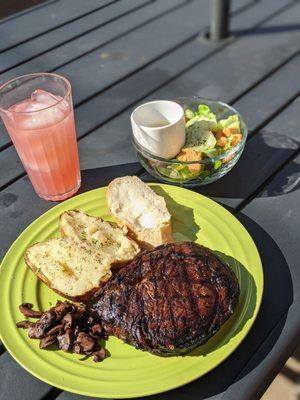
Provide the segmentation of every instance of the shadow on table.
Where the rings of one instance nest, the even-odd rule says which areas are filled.
[[[257,178],[261,176],[264,180],[268,178],[276,168],[285,162],[289,157],[293,156],[299,147],[299,143],[285,135],[274,132],[261,131],[247,142],[243,154],[235,167],[229,173],[219,180],[209,185],[201,187],[197,191],[202,194],[212,197],[229,198],[247,198],[261,184]],[[297,190],[300,186],[300,167],[296,160],[290,162],[289,170],[287,174],[283,175],[279,184],[270,185],[266,192],[261,195],[265,197],[277,196]]]
[[[239,214],[238,217],[253,238],[258,248],[262,261],[264,269],[264,292],[261,307],[256,320],[251,330],[243,342],[228,359],[212,371],[201,378],[191,383],[172,391],[145,398],[151,400],[169,400],[175,398],[179,398],[182,400],[201,400],[206,399],[224,392],[232,383],[240,380],[258,366],[271,351],[278,339],[284,326],[287,311],[293,300],[293,289],[290,271],[284,256],[272,237],[255,222],[243,214]],[[264,342],[264,348],[261,347]],[[268,337],[268,341],[264,340]],[[270,334],[273,329],[272,335]]]
[[[137,175],[144,170],[143,169],[140,164],[137,162],[128,164],[111,166],[107,167],[102,167],[84,170],[81,171],[81,177],[82,183],[80,188],[78,194],[104,186],[108,185],[114,178],[129,175]]]
[[[236,37],[246,36],[251,35],[264,35],[269,34],[273,35],[277,33],[288,32],[296,31],[300,31],[300,24],[288,24],[290,25],[269,26],[263,27],[259,27],[255,29],[247,29],[233,30],[232,34]]]

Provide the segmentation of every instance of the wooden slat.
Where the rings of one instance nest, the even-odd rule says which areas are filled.
[[[67,75],[73,81],[80,82],[74,89],[74,96],[75,104],[79,103],[107,87],[114,82],[144,65],[167,50],[190,37],[198,32],[198,27],[196,23],[198,16],[198,2],[190,5],[139,29],[139,34],[130,34],[117,41],[103,47],[100,53],[96,51],[57,70],[57,72]],[[258,41],[258,34],[251,34],[230,46],[230,51],[216,54],[208,70],[201,69],[201,76],[197,70],[197,79],[185,82],[185,88],[192,94],[199,85],[204,85],[211,91],[211,87],[206,85],[219,67],[218,64],[222,65],[224,81],[228,80],[234,86],[241,86],[247,89],[253,80],[253,76],[262,75],[264,71],[270,70],[270,66],[278,64],[299,49],[300,32],[296,30],[291,32],[281,31],[275,35],[270,35],[263,40],[262,35]],[[297,24],[297,14],[300,10],[300,3],[293,7],[272,20],[269,24],[265,24],[264,27],[273,26],[275,27],[282,24]],[[265,62],[261,64],[261,54],[266,52],[266,46],[268,46],[268,59],[265,54]],[[246,76],[244,69],[254,69],[250,76]],[[215,96],[222,97],[222,92],[214,92]],[[80,79],[84,70],[85,79]],[[239,61],[245,59],[246,66]],[[243,85],[237,85],[238,81],[243,81]],[[284,56],[282,50],[283,45],[285,49]],[[142,48],[146,40],[147,46]],[[142,52],[136,49],[144,48]],[[188,13],[190,18],[185,18]],[[249,58],[249,54],[254,55]],[[160,40],[156,41],[158,36]]]
[[[300,154],[283,168],[255,199],[243,209],[243,213],[250,217],[265,228],[268,232],[272,232],[272,236],[280,248],[289,266],[289,271],[293,281],[293,296],[295,305],[291,313],[295,320],[289,323],[293,326],[294,340],[290,340],[290,344],[296,346],[298,342],[300,329],[299,309],[300,301],[300,279],[299,260],[300,256],[299,239],[299,226],[300,222],[299,203],[300,197],[299,193],[300,171]],[[273,368],[273,377],[278,371],[278,366],[274,359],[274,354],[272,354],[271,365],[268,366]],[[284,362],[290,352],[280,348],[281,355],[285,355]],[[295,329],[296,324],[299,327]]]
[[[0,153],[0,168],[3,166],[5,169],[5,174],[0,174],[0,181],[1,183],[1,180],[4,185],[12,180],[16,178],[24,173],[24,169],[22,164],[18,156],[14,146],[12,146],[7,149],[1,152]],[[8,178],[4,178],[5,175]]]
[[[119,80],[141,68],[152,61],[198,34],[199,30],[199,18],[200,20],[200,26],[207,17],[206,11],[199,13],[199,4],[196,2],[192,2],[181,8],[140,27],[138,31],[129,33],[118,40],[111,43],[80,58],[57,70],[57,72],[68,76],[72,82],[78,82],[74,87],[73,94],[75,104],[82,102]],[[84,70],[84,77],[81,76]],[[78,81],[80,75],[82,78]],[[189,18],[185,17],[189,14]]]
[[[299,94],[300,90],[300,78],[297,77],[297,70],[299,73],[300,63],[300,56],[296,56],[292,60],[282,67],[271,76],[256,87],[233,104],[236,109],[241,111],[244,119],[249,127],[250,131],[257,129],[261,122],[273,118],[275,113],[285,104]],[[300,133],[296,121],[294,121],[295,125],[289,125],[289,136],[300,139]],[[289,112],[287,112],[280,116],[285,118],[285,125],[290,124],[288,118]],[[276,126],[278,120],[272,120],[272,125]],[[295,103],[295,107],[299,106],[299,102]],[[285,129],[281,133],[285,134]],[[293,112],[291,107],[289,111]]]
[[[0,72],[3,72],[37,56],[44,54],[56,47],[61,46],[70,40],[74,40],[78,37],[82,35],[98,28],[105,23],[118,18],[125,13],[129,13],[136,8],[148,3],[153,0],[132,0],[129,2],[122,1],[117,3],[113,3],[109,6],[82,17],[76,20],[51,31],[40,35],[27,42],[21,44],[10,50],[4,51],[0,60]],[[92,49],[93,43],[97,40],[97,46],[107,41],[105,31],[100,33],[98,31],[84,38],[85,42],[84,46],[82,46],[82,50],[85,51]],[[242,11],[245,7],[250,7],[254,5],[253,0],[234,0],[232,3],[232,14]],[[114,29],[109,29],[113,38],[126,30],[126,20],[123,19],[122,21],[114,22]],[[59,52],[64,53],[71,54],[71,51],[66,47],[66,51],[60,47]],[[22,69],[18,71],[14,71],[14,75],[22,74]],[[49,64],[48,71],[52,68]],[[52,53],[55,61],[55,53]],[[136,16],[136,21],[140,17]],[[199,29],[202,29],[200,24]],[[27,69],[30,68],[28,64]],[[200,11],[203,13],[203,9]],[[100,44],[98,40],[101,40]]]
[[[173,88],[173,96],[176,96],[177,90],[187,95],[192,94],[197,94],[204,97],[209,97],[217,99],[223,99],[228,102],[239,96],[270,74],[271,71],[279,67],[290,57],[298,53],[299,47],[300,31],[285,31],[280,29],[280,26],[292,24],[296,23],[297,17],[300,11],[300,4],[296,3],[294,7],[292,7],[246,35],[242,36],[229,46],[205,61],[191,69],[181,78],[169,84],[170,89]],[[273,34],[264,34],[260,33],[263,29],[271,28],[275,30]],[[280,98],[280,92],[276,96]]]
[[[125,81],[99,96],[87,102],[77,109],[79,131],[89,131],[98,125],[102,124],[112,110],[111,103],[114,98],[114,109],[117,113],[124,106],[125,100],[129,99],[133,104],[137,97],[136,92],[141,97],[162,84],[163,79],[167,78],[171,79],[189,66],[193,66],[197,61],[195,54],[207,55],[209,51],[207,47],[196,41],[193,41],[175,52],[152,64],[132,77]],[[175,98],[182,95],[198,94],[209,97],[219,97],[228,101],[246,88],[245,79],[237,79],[233,85],[234,77],[230,77],[232,64],[236,64],[236,58],[223,63],[221,58],[227,59],[227,53],[237,53],[242,47],[243,40],[231,45],[232,51],[227,51],[227,48],[191,69],[177,79],[171,81],[169,85],[163,86],[161,90],[156,92],[153,97],[161,96],[171,98]],[[276,62],[285,60],[277,57],[267,66],[254,68],[253,64],[246,63],[243,66],[248,85],[252,85],[273,67]],[[266,51],[270,59],[274,49],[266,43],[266,49],[262,49],[257,55],[262,57]],[[261,8],[257,13],[256,18],[263,18],[268,10]],[[243,19],[235,18],[232,23],[239,20],[238,25],[242,24]],[[208,73],[212,67],[216,70],[214,74]],[[251,58],[250,53],[246,56],[243,49],[243,56]],[[137,91],[132,91],[132,87],[137,87]],[[253,17],[253,12],[249,10],[249,14]],[[278,2],[277,7],[283,3]],[[213,61],[218,57],[218,62]]]
[[[40,3],[24,9],[13,13],[14,14],[10,14],[0,19],[0,24],[7,22],[9,20],[11,20],[19,17],[22,15],[36,11],[39,7],[40,8],[44,7],[51,3],[58,1],[60,0],[45,0]]]
[[[202,63],[209,66],[213,62],[216,50],[223,48],[205,44],[198,39],[194,39],[182,47],[152,63],[125,80],[115,85],[110,89],[78,107],[76,111],[77,121],[77,126],[79,137],[86,134],[105,122],[106,120],[119,113],[127,107],[139,101],[151,93],[151,97],[174,98],[186,95],[197,93],[199,84],[201,85],[202,81],[199,82],[199,74],[201,75]],[[283,2],[279,0],[271,3],[262,2],[256,5],[255,9],[248,9],[241,15],[232,18],[232,23],[233,29],[250,29],[262,19],[282,7]],[[220,63],[218,73],[207,78],[208,86],[213,81],[215,86],[223,84],[223,73],[224,65]],[[189,70],[192,70],[192,80],[194,83],[194,89],[187,89],[185,85],[187,85],[190,79]],[[236,88],[231,86],[224,88],[224,96],[229,94]],[[210,55],[214,55],[203,62],[200,62]],[[227,48],[221,51],[223,55]],[[163,83],[171,81],[169,85]],[[112,102],[114,105],[113,109],[111,106]],[[157,90],[160,86],[162,90]],[[131,90],[134,86],[135,90]],[[212,92],[209,96],[213,96]]]
[[[150,2],[150,0],[132,0],[129,2],[115,2],[106,7],[89,14],[49,32],[42,34],[35,38],[29,41],[16,46],[12,49],[2,52],[0,60],[0,72],[14,67],[28,60],[46,53],[50,50],[67,42],[98,28],[107,23],[138,7]],[[18,70],[13,71],[13,75],[23,74],[22,67]],[[88,36],[85,41],[91,46],[90,39]],[[114,22],[114,27],[118,27],[121,22]],[[111,29],[112,37],[118,33]],[[99,40],[103,40],[102,35],[98,32]],[[60,52],[64,55],[65,51],[60,48]],[[47,70],[51,70],[51,65],[49,65]],[[58,53],[52,53],[54,57]],[[24,66],[23,72],[26,70],[26,66]],[[123,26],[119,28],[124,30]],[[82,50],[86,50],[86,46]],[[65,52],[69,55],[68,51]]]
[[[50,391],[51,387],[31,375],[17,363],[13,359],[6,351],[0,358],[1,371],[0,372],[1,377],[0,382],[0,400],[6,400],[10,399],[15,400],[41,400]]]
[[[22,64],[18,67],[12,69],[1,75],[1,82],[6,81],[12,77],[39,70],[46,71],[55,71],[59,73],[68,75],[63,67],[60,71],[59,67],[67,63],[71,70],[78,63],[85,54],[88,60],[90,58],[93,50],[97,57],[97,61],[94,65],[96,71],[96,65],[100,69],[102,63],[112,61],[102,59],[101,56],[106,51],[99,48],[116,37],[123,35],[127,32],[147,22],[153,18],[158,18],[165,13],[177,6],[186,4],[185,0],[164,0],[163,2],[155,3],[150,3],[148,7],[138,10],[123,17],[119,24],[112,22],[112,25],[109,24],[94,30],[50,51],[27,62]],[[88,73],[87,67],[83,67],[81,80],[84,81],[87,79],[86,73]],[[176,36],[180,41],[180,34]],[[136,35],[133,31],[130,35]],[[116,55],[116,61],[119,55]]]
[[[1,157],[1,151],[2,149],[8,147],[10,144],[11,146],[11,141],[6,129],[3,123],[2,118],[0,121],[0,159]]]
[[[129,30],[133,29],[151,19],[160,15],[164,12],[168,11],[181,4],[184,4],[184,0],[164,0],[164,2],[158,3],[152,3],[145,9],[137,10],[122,18],[122,23],[112,22],[113,25],[108,24],[86,35],[84,35],[60,47],[15,68],[1,75],[0,80],[2,82],[6,81],[13,77],[27,73],[39,71],[49,71],[65,62],[69,61],[81,55],[102,44],[115,38]],[[0,125],[0,148],[11,142],[1,120]],[[203,11],[202,27],[206,22],[206,18],[208,15],[208,8],[206,4],[206,13]],[[85,80],[84,75],[84,71],[82,71],[81,81]],[[122,4],[128,7],[128,3],[123,2]],[[137,5],[136,0],[130,4]],[[108,10],[112,9],[111,5]],[[31,41],[28,43],[31,45]]]
[[[82,106],[82,113],[78,108],[79,121],[78,130],[81,137],[81,128],[84,134],[97,126],[107,118],[115,115],[131,103],[140,99],[147,94],[160,86],[169,79],[172,79],[189,67],[190,68],[202,59],[209,54],[213,54],[216,49],[213,45],[209,46],[197,40],[195,40],[153,63],[135,74],[123,83],[116,85],[112,90],[105,93],[101,96],[96,97]],[[285,0],[275,0],[271,3],[264,1],[258,4],[253,8],[248,9],[244,12],[236,17],[232,18],[233,29],[249,28],[277,10],[282,8],[283,3],[290,4]],[[9,139],[4,128],[0,124],[0,146],[8,145]],[[179,77],[179,81],[173,83],[185,94],[189,92],[183,88]],[[223,65],[219,64],[219,72],[216,76],[222,83]],[[192,70],[198,80],[198,67]],[[202,21],[202,27],[206,22],[206,13],[200,13],[205,17]],[[39,70],[38,64],[34,70]],[[227,87],[225,93],[230,92]],[[112,100],[114,104],[113,109],[111,105]],[[132,90],[133,85],[137,90]],[[101,107],[101,113],[97,112]],[[25,71],[19,71],[20,74]],[[84,80],[84,77],[78,79]]]
[[[30,13],[22,15],[18,17],[0,24],[0,37],[6,39],[1,41],[0,46],[0,52],[18,44],[49,30],[55,28],[75,19],[82,15],[97,9],[112,2],[114,0],[90,0],[86,2],[79,0],[62,0],[58,2],[51,3],[45,7],[39,8]]]
[[[124,102],[128,104],[130,97],[142,95],[146,90],[150,90],[151,86],[155,80],[159,82],[159,77],[158,68],[168,68],[174,75],[187,66],[186,60],[189,60],[189,54],[195,53],[195,47],[199,44],[195,41],[185,46],[177,52],[168,56],[131,77],[128,81],[121,82],[109,91],[104,93],[96,102],[91,101],[78,108],[77,122],[79,137],[85,134],[95,124],[102,123],[124,107]],[[94,133],[90,138],[84,140],[84,144],[80,144],[81,158],[82,165],[85,169],[92,162],[94,164],[100,161],[96,154],[102,154],[101,161],[101,166],[117,164],[134,161],[135,159],[131,149],[131,144],[129,138],[129,124],[123,114],[114,121]],[[12,165],[7,174],[0,176],[0,184],[3,185],[20,175],[23,171],[21,164],[15,159],[16,155],[13,147],[5,150],[0,158],[0,166]],[[181,77],[165,86],[159,91],[154,94],[156,98],[160,96],[171,98],[177,96],[184,95],[185,93],[180,82],[184,80],[188,82],[191,71],[194,73],[195,68],[193,68]],[[223,85],[222,70],[218,70],[218,75],[214,76],[215,84]],[[293,72],[295,73],[295,81],[299,80],[299,75],[296,69],[288,69],[288,75]],[[183,64],[176,64],[176,58],[181,59]],[[111,141],[113,141],[115,146],[114,152],[112,153]],[[124,138],[124,127],[127,127],[126,132],[126,136]],[[161,81],[166,77],[161,74]],[[98,140],[98,136],[102,137],[101,141]],[[274,75],[275,83],[276,85],[276,75]],[[100,114],[98,109],[103,109]],[[136,88],[132,93],[132,87]],[[259,16],[262,17],[261,10]],[[90,118],[92,114],[95,118]],[[110,106],[114,103],[114,107]],[[283,96],[283,103],[285,99]]]
[[[298,121],[295,117],[299,112],[300,108],[300,97],[297,97],[290,106],[272,120],[268,125],[270,130],[276,130],[283,134],[287,132],[289,136],[299,142],[300,142],[299,116],[299,113],[298,116]],[[290,74],[289,78],[293,81],[294,76]],[[286,80],[285,85],[290,85]],[[280,89],[280,94],[281,94],[284,89]]]

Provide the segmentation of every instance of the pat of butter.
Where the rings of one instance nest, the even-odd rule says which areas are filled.
[[[146,212],[143,214],[138,218],[140,226],[143,228],[149,229],[154,228],[157,226],[157,217],[156,219],[153,213]]]

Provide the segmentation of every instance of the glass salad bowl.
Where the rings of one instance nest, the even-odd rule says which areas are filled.
[[[174,100],[183,107],[185,116],[186,142],[180,153],[174,159],[165,159],[152,154],[139,143],[133,135],[133,143],[138,159],[147,172],[157,179],[164,182],[180,185],[186,187],[193,187],[205,185],[213,182],[224,176],[232,169],[239,159],[245,146],[248,132],[247,127],[238,111],[223,102],[200,98],[195,96]]]

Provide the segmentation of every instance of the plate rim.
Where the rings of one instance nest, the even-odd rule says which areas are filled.
[[[120,398],[120,399],[141,397],[159,394],[176,389],[195,381],[201,378],[223,363],[228,358],[232,355],[235,351],[243,342],[252,328],[259,313],[263,297],[264,289],[264,271],[261,257],[255,242],[250,234],[243,224],[229,211],[221,204],[207,196],[184,187],[157,182],[146,182],[148,186],[157,185],[164,187],[169,187],[178,189],[182,189],[195,195],[203,198],[210,203],[222,208],[223,212],[238,222],[249,238],[257,254],[257,260],[259,263],[259,267],[261,274],[260,285],[261,293],[260,298],[256,298],[256,307],[253,313],[250,324],[244,328],[243,336],[240,341],[234,343],[228,353],[220,356],[218,363],[208,368],[205,373],[201,373],[197,376],[179,383],[168,385],[162,390],[151,390],[142,392],[133,392],[130,394],[123,395],[120,393],[110,394],[112,393],[99,394],[85,390],[80,390],[61,384],[53,383],[53,380],[36,373],[30,366],[24,364],[18,357],[18,351],[14,351],[18,346],[12,348],[8,346],[6,340],[1,332],[2,330],[0,325],[0,338],[6,349],[9,353],[19,365],[36,378],[56,388],[80,395],[101,398]],[[0,264],[0,270],[12,251],[14,246],[22,239],[31,228],[33,224],[35,224],[46,215],[56,211],[57,209],[62,208],[75,198],[85,197],[87,194],[107,189],[108,184],[85,192],[72,197],[56,205],[43,213],[32,221],[18,236],[12,243],[6,252]]]

